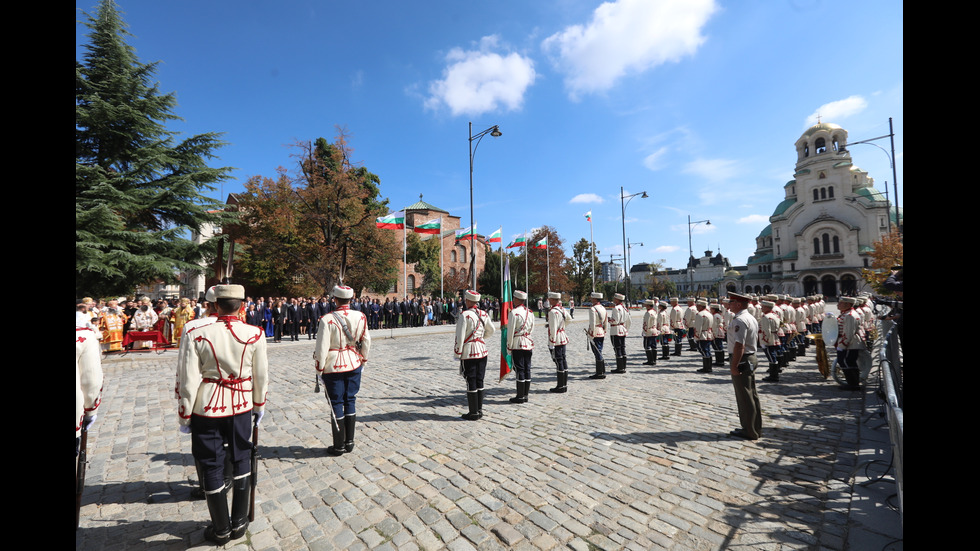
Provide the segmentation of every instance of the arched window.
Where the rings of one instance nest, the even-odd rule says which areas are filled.
[[[414,292],[415,286],[415,276],[413,275],[409,275],[407,279],[407,291],[410,293]]]
[[[839,239],[837,235],[833,236],[833,252],[835,253],[839,253],[840,251],[839,243]]]
[[[813,193],[813,200],[815,201],[819,200],[819,196],[818,189],[814,188]]]
[[[826,188],[820,188],[820,198],[822,199],[826,199],[827,197],[827,192]]]
[[[828,189],[828,197],[831,199],[835,198],[834,197],[834,193],[833,186],[830,186]]]
[[[467,254],[466,249],[464,245],[460,245],[458,246],[459,254],[459,262],[467,262]]]
[[[825,255],[831,251],[830,242],[830,236],[828,233],[824,233],[822,236],[823,249]]]
[[[453,262],[457,262],[457,254],[455,250],[451,250],[450,257],[450,261]]]
[[[814,237],[813,242],[813,254],[820,254],[820,240],[818,237]]]
[[[826,143],[825,139],[821,137],[815,141],[815,148],[816,154],[820,154],[826,152]]]

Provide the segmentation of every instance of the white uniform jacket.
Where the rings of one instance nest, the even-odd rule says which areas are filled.
[[[570,316],[568,312],[559,304],[551,308],[548,313],[548,322],[549,348],[556,346],[562,346],[567,344],[569,340],[565,329],[566,323]]]
[[[609,317],[608,325],[610,336],[616,336],[623,337],[627,336],[631,323],[631,317],[625,305],[621,303],[614,305]]]
[[[605,337],[608,327],[608,315],[604,307],[600,304],[593,304],[589,310],[589,322],[587,332],[591,337],[596,338]]]
[[[668,313],[670,328],[677,330],[682,330],[686,329],[683,318],[684,316],[684,311],[679,305],[669,306],[666,311]]]
[[[700,341],[709,341],[714,339],[712,329],[713,319],[710,313],[706,309],[695,312],[692,328],[694,332],[694,337]]]
[[[758,342],[760,346],[768,347],[769,346],[777,346],[781,343],[778,337],[779,327],[779,316],[774,311],[764,315],[759,322]]]
[[[103,383],[103,373],[101,365],[101,352],[99,340],[99,333],[90,329],[76,327],[76,406],[75,410],[76,432],[76,438],[80,434],[83,415],[96,411],[101,402],[101,394]]]
[[[654,337],[659,336],[661,328],[658,322],[659,314],[656,307],[647,309],[644,314],[642,326],[642,337]]]
[[[725,332],[727,325],[724,315],[720,312],[716,312],[712,314],[713,325],[712,325],[713,339],[725,339]]]
[[[316,370],[321,373],[340,373],[352,371],[360,367],[367,361],[370,350],[371,341],[367,326],[367,318],[362,312],[350,309],[347,304],[322,316],[319,321],[316,343],[313,356]],[[351,332],[352,340],[347,337],[345,327]]]
[[[861,313],[852,308],[847,311],[840,314],[838,318],[838,337],[835,346],[836,350],[861,350],[865,348],[865,332],[863,326]]]
[[[490,317],[486,312],[474,307],[464,311],[457,321],[454,348],[454,358],[464,360],[484,358],[488,356],[488,350],[484,338],[493,335],[495,329]]]
[[[513,309],[510,313],[508,320],[507,350],[533,350],[534,346],[531,335],[534,325],[534,318],[527,306],[522,305]]]
[[[207,417],[227,417],[255,410],[264,410],[268,386],[268,366],[265,334],[260,328],[246,324],[234,316],[221,316],[213,324],[196,327],[188,336],[190,342],[187,348],[182,348],[178,376],[179,399],[178,408],[179,424],[189,426],[192,414]]]

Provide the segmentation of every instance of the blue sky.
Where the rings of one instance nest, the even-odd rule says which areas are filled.
[[[504,136],[482,140],[474,159],[474,201],[479,233],[488,234],[503,225],[504,240],[544,224],[556,227],[567,248],[590,232],[583,213],[593,211],[595,242],[604,260],[623,251],[620,187],[628,194],[646,191],[650,198],[635,197],[627,206],[625,230],[632,247],[631,263],[664,260],[667,267],[684,267],[688,254],[687,216],[712,223],[694,227],[694,253],[719,250],[736,265],[744,265],[794,169],[796,138],[821,115],[823,121],[842,125],[853,142],[888,134],[888,117],[894,117],[900,202],[903,206],[903,4],[895,1],[751,0],[724,3],[705,0],[529,1],[461,2],[457,0],[331,2],[320,0],[266,2],[117,0],[141,61],[160,61],[157,74],[162,92],[176,91],[182,122],[170,126],[182,135],[220,131],[228,143],[213,165],[235,167],[233,178],[212,195],[223,198],[253,175],[273,176],[278,165],[293,169],[291,143],[336,135],[338,124],[348,129],[355,159],[381,178],[381,190],[395,211],[419,198],[469,220],[468,122],[473,121],[474,133],[498,124]],[[856,165],[870,172],[879,190],[893,190],[888,156],[871,145],[850,148]],[[85,14],[95,11],[95,0],[76,0],[76,60],[86,39]]]

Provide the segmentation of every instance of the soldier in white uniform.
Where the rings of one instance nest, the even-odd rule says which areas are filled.
[[[727,324],[724,317],[724,307],[719,303],[713,302],[708,306],[712,316],[712,333],[713,335],[712,348],[715,354],[714,366],[724,366],[725,348],[725,340]]]
[[[671,336],[673,335],[670,325],[670,320],[669,303],[663,300],[658,303],[658,309],[657,322],[660,328],[660,335],[659,339],[661,345],[662,355],[660,359],[665,360],[670,360],[670,353],[669,349]]]
[[[765,382],[779,382],[779,374],[780,370],[779,361],[779,339],[778,335],[780,322],[779,315],[774,311],[775,303],[768,300],[764,300],[760,303],[763,316],[759,321],[758,344],[768,360],[768,376],[762,379]]]
[[[557,387],[550,389],[550,392],[561,393],[567,392],[568,370],[566,358],[566,346],[569,340],[565,329],[566,323],[570,316],[569,312],[562,307],[561,300],[561,294],[557,292],[548,292],[548,299],[550,306],[547,325],[549,340],[549,348],[553,353],[553,357],[556,365],[557,375]]]
[[[644,365],[656,365],[657,353],[657,343],[659,339],[660,331],[660,327],[658,321],[657,300],[648,299],[643,303],[646,308],[643,319],[642,326],[642,332],[644,348],[647,360]]]
[[[593,292],[590,296],[593,303],[589,310],[589,320],[586,332],[590,340],[590,348],[595,356],[596,366],[596,373],[589,378],[591,379],[605,379],[605,364],[602,355],[604,340],[608,325],[608,315],[601,303],[604,294],[597,292]]]
[[[268,384],[268,368],[265,337],[259,328],[245,324],[237,316],[244,296],[244,288],[239,285],[219,285],[214,289],[219,317],[215,323],[195,328],[187,337],[192,341],[181,353],[178,381],[179,398],[178,413],[181,432],[192,434],[192,449],[195,459],[200,465],[212,525],[205,530],[205,539],[220,545],[243,535],[248,525],[249,501],[248,478],[251,473],[250,462],[252,417],[255,413],[255,426],[259,424],[264,414]],[[231,455],[233,486],[232,510],[229,516],[224,473],[226,453]]]
[[[478,420],[482,417],[483,385],[486,369],[488,350],[484,338],[493,335],[495,329],[489,314],[479,309],[480,294],[472,290],[467,290],[464,294],[465,309],[457,320],[454,349],[454,359],[461,361],[461,374],[466,378],[468,411],[461,417],[468,420]]]
[[[510,403],[527,403],[529,391],[531,379],[530,374],[532,353],[534,345],[531,335],[534,325],[534,317],[526,306],[527,292],[515,290],[513,296],[514,308],[511,312],[508,322],[507,347],[511,354],[516,375],[517,395],[510,399]]]
[[[687,333],[687,338],[690,351],[695,352],[701,352],[697,343],[697,338],[694,329],[694,323],[697,312],[696,303],[696,299],[693,297],[686,297],[687,308],[684,311],[683,316],[684,328]]]
[[[615,293],[613,297],[614,306],[609,316],[609,331],[616,358],[617,368],[610,373],[626,373],[627,358],[625,346],[625,343],[631,323],[631,318],[627,309],[623,302],[625,298],[623,294]]]
[[[103,383],[103,373],[101,365],[100,334],[95,330],[89,327],[90,323],[86,317],[80,318],[76,316],[76,406],[75,410],[76,430],[76,456],[79,452],[78,446],[81,431],[84,425],[86,431],[97,418],[97,409],[101,402],[101,394]]]
[[[367,319],[364,313],[350,308],[350,303],[354,293],[352,288],[345,286],[335,286],[331,292],[337,308],[321,317],[318,324],[316,345],[314,351],[315,368],[324,383],[325,393],[331,409],[331,425],[333,444],[327,448],[327,453],[334,456],[353,451],[356,419],[356,396],[360,387],[363,367],[369,356],[371,341],[367,326]]]
[[[712,373],[712,353],[711,353],[713,338],[712,326],[713,320],[711,313],[707,310],[708,300],[701,299],[697,301],[695,305],[692,309],[695,313],[690,326],[691,330],[699,351],[702,357],[702,368],[696,371],[699,373]]]
[[[686,333],[686,328],[684,322],[684,311],[679,305],[679,297],[670,297],[669,320],[670,326],[674,334],[674,351],[671,356],[681,356],[683,338]]]
[[[838,338],[834,344],[837,352],[837,361],[845,376],[846,384],[841,387],[848,390],[860,390],[859,356],[861,351],[865,349],[865,332],[863,326],[861,313],[854,308],[857,299],[853,297],[840,297],[838,304],[839,313],[838,320]]]

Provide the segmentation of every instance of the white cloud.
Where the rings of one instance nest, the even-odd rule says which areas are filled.
[[[700,31],[717,8],[713,0],[619,0],[601,4],[593,13],[592,20],[585,25],[570,26],[544,40],[541,47],[552,56],[557,69],[565,74],[565,84],[573,100],[580,95],[607,90],[626,74],[643,72],[665,63],[678,61],[684,56],[693,54],[705,40]]]
[[[859,113],[867,107],[867,102],[862,96],[854,95],[847,98],[822,105],[813,113],[807,117],[805,124],[805,129],[817,124],[818,118],[822,121],[832,123],[837,123],[852,115]]]
[[[663,166],[661,161],[668,151],[668,147],[663,147],[644,158],[643,163],[645,167],[652,171],[660,170]]]
[[[727,159],[697,159],[688,163],[685,167],[683,172],[696,175],[712,183],[719,183],[733,178],[738,176],[740,172],[740,165],[739,161]]]
[[[536,77],[532,59],[513,53],[503,55],[489,50],[498,47],[499,40],[495,35],[482,38],[478,50],[453,49],[446,56],[447,66],[443,71],[443,79],[431,82],[429,86],[430,95],[425,102],[426,108],[437,109],[444,105],[448,107],[453,115],[477,115],[498,109],[515,110],[522,106],[525,93]]]
[[[604,201],[602,197],[596,194],[592,193],[585,193],[574,196],[568,203],[603,203]]]
[[[670,245],[664,245],[666,246],[661,246],[654,249],[654,252],[661,253],[671,253],[677,251],[681,247]]]
[[[754,214],[742,217],[736,220],[737,223],[742,224],[752,224],[750,225],[769,224],[769,216],[764,215],[760,214]]]

